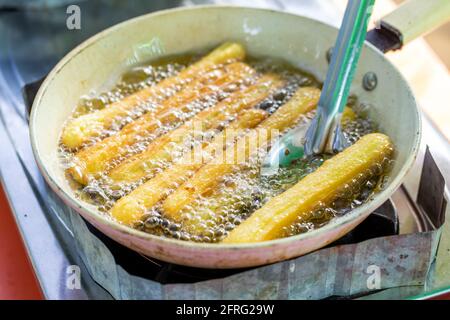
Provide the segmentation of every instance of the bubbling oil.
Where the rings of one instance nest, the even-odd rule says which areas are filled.
[[[158,230],[166,235],[201,242],[219,242],[231,231],[255,211],[260,208],[270,199],[282,193],[293,186],[305,176],[315,171],[326,160],[332,155],[323,154],[295,161],[291,166],[279,168],[277,174],[270,176],[260,176],[260,165],[268,150],[264,149],[242,166],[239,171],[226,176],[216,190],[206,196],[198,197],[195,202],[183,209],[181,220],[186,222],[178,225],[176,233],[171,232],[162,225],[155,224],[155,215],[163,222],[165,217],[161,217],[159,208],[153,208],[144,219],[149,219],[153,222],[149,225],[144,221],[141,226],[144,231],[151,232]],[[311,218],[306,221],[299,219],[283,230],[279,237],[286,237],[309,231],[320,227],[326,224],[335,217],[341,216],[370,200],[371,196],[383,187],[382,183],[388,164],[383,163],[372,168],[370,172],[361,175],[350,184],[343,187],[337,199],[327,206],[319,204],[308,214]],[[368,119],[358,117],[354,120],[347,122],[343,128],[344,135],[349,142],[355,142],[364,135],[374,131],[374,126]],[[308,122],[314,116],[311,112],[303,121]],[[349,131],[357,128],[357,131]]]
[[[217,188],[201,196],[182,210],[180,222],[175,222],[165,216],[159,203],[151,208],[146,208],[146,212],[134,226],[138,230],[160,236],[196,242],[218,242],[256,210],[260,208],[269,200],[287,190],[308,174],[315,171],[330,155],[320,155],[296,161],[286,168],[280,168],[276,175],[262,178],[259,173],[260,163],[269,150],[264,148],[248,161],[240,166],[240,170],[226,176]],[[82,97],[72,116],[76,117],[106,108],[111,104],[139,90],[156,84],[164,79],[177,75],[180,71],[197,59],[197,55],[185,55],[166,58],[134,68],[123,74],[117,84],[110,90],[99,94]],[[369,200],[379,190],[383,188],[387,165],[382,163],[358,181],[343,187],[338,198],[329,205],[317,204],[310,214],[311,218],[306,221],[299,219],[290,226],[283,229],[280,238],[311,231],[324,225],[334,218],[345,214]],[[282,61],[265,58],[250,58],[246,61],[259,73],[273,72],[285,80],[286,85],[256,106],[271,114],[290,99],[300,86],[315,86],[320,88],[320,83],[311,75],[303,72]],[[113,182],[105,172],[98,176],[90,178],[86,186],[79,185],[67,173],[67,178],[79,198],[96,205],[98,210],[107,214],[118,199],[125,196],[150,178],[150,174],[136,182],[119,184]],[[143,153],[154,139],[174,129],[200,111],[210,107],[227,98],[233,90],[224,88],[187,104],[179,115],[179,121],[166,125],[161,125],[151,134],[144,132],[139,134],[134,144],[125,146],[125,154],[109,162],[106,173],[132,156]],[[350,97],[349,104],[357,113],[357,117],[345,123],[342,130],[345,138],[351,145],[364,135],[376,131],[376,126],[366,115],[357,112],[358,100],[354,97]],[[154,106],[143,105],[134,110],[132,115],[117,120],[116,125],[92,140],[87,145],[95,144],[99,139],[115,134],[128,123],[151,111]],[[75,165],[73,161],[76,150],[69,150],[61,144],[59,152],[63,170]],[[172,163],[165,161],[151,165],[157,168],[156,173],[168,168]],[[236,84],[241,90],[252,83],[245,80]],[[314,115],[312,111],[299,121],[309,122]],[[181,157],[181,151],[174,148],[172,158]],[[222,130],[234,118],[230,118],[221,125]],[[217,131],[211,131],[204,134],[212,138]],[[187,142],[193,146],[199,141],[194,140]],[[167,92],[168,96],[174,92]]]
[[[198,58],[194,55],[183,55],[181,56],[175,56],[168,58],[162,58],[152,62],[151,64],[147,64],[136,66],[122,74],[114,87],[107,91],[98,94],[94,92],[88,95],[81,97],[78,104],[73,112],[72,117],[77,117],[94,111],[103,109],[110,104],[121,100],[127,96],[140,90],[154,85],[167,78],[177,75],[183,69]]]

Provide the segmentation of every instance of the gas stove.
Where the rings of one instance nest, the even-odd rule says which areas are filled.
[[[80,244],[73,239],[74,234],[69,219],[59,213],[67,209],[46,185],[35,164],[29,141],[27,120],[30,107],[42,79],[63,56],[83,40],[109,26],[138,15],[177,6],[216,2],[210,1],[79,1],[82,14],[82,26],[80,30],[67,30],[66,25],[66,6],[24,8],[16,6],[0,7],[0,43],[5,44],[0,47],[0,139],[2,146],[0,157],[0,172],[2,184],[6,192],[44,294],[49,299],[108,299],[114,297],[114,288],[102,287],[90,276],[82,276],[82,289],[73,290],[67,287],[65,281],[68,268],[78,265],[81,274],[88,275],[96,271],[78,254]],[[389,200],[354,230],[328,247],[359,243],[369,239],[433,230],[446,213],[449,221],[449,210],[445,207],[444,182],[438,171],[445,177],[450,177],[450,145],[425,116],[423,122],[424,135],[422,149],[415,165],[402,185]],[[249,270],[213,270],[185,267],[156,260],[139,254],[124,247],[103,235],[87,223],[87,230],[100,240],[119,267],[133,277],[143,278],[162,284],[192,284],[242,274]],[[386,290],[385,296],[391,295],[399,298],[419,294],[424,295],[436,289],[444,290],[450,283],[446,266],[450,269],[450,229],[447,222],[441,229],[442,236],[434,268],[433,281],[426,287],[419,286],[416,290],[405,292],[394,288]],[[308,4],[296,1],[274,1],[259,1],[258,6],[291,11],[305,15],[323,11],[323,17],[314,17],[330,22],[339,22],[339,13],[316,7],[320,4]],[[253,1],[239,1],[243,5],[252,5]],[[425,176],[421,176],[424,163],[427,170]],[[430,190],[438,190],[431,194]]]

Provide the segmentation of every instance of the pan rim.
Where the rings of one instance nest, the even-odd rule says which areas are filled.
[[[103,214],[86,206],[81,200],[63,190],[48,171],[39,150],[35,132],[37,126],[35,122],[39,107],[49,85],[58,74],[63,67],[84,50],[110,34],[126,25],[149,18],[181,11],[217,9],[222,10],[234,10],[241,9],[268,12],[302,18],[318,24],[323,27],[337,29],[334,26],[305,16],[278,10],[235,5],[200,5],[202,6],[184,7],[163,10],[139,16],[122,22],[97,33],[80,44],[63,57],[51,71],[42,84],[33,103],[30,118],[30,137],[32,149],[37,164],[45,180],[51,188],[64,202],[81,215],[81,211],[91,217],[95,222],[109,227],[117,231],[146,241],[150,241],[163,245],[170,245],[174,247],[209,251],[217,249],[221,250],[225,249],[234,250],[261,249],[275,246],[279,246],[317,236],[362,217],[365,218],[382,203],[377,204],[376,198],[388,198],[401,184],[403,179],[411,168],[418,154],[422,133],[422,124],[420,112],[415,98],[409,85],[400,72],[376,47],[366,41],[364,45],[375,54],[382,57],[384,63],[388,63],[393,71],[403,80],[408,94],[414,102],[417,122],[415,126],[417,130],[411,152],[406,159],[396,177],[390,181],[387,187],[377,194],[375,198],[343,216],[334,218],[326,225],[317,229],[301,234],[289,237],[259,242],[234,244],[212,243],[199,243],[162,237],[143,232],[115,221]],[[364,211],[368,211],[364,217]]]

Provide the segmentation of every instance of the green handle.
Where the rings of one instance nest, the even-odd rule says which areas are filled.
[[[382,25],[395,32],[400,37],[401,45],[406,44],[415,39],[429,32],[448,21],[450,18],[450,0],[411,0],[406,1],[393,11],[383,18],[381,20]]]
[[[338,151],[343,148],[343,142],[339,137],[339,119],[347,100],[354,73],[360,56],[362,46],[366,36],[367,31],[367,27],[375,0],[349,0],[344,16],[342,24],[332,53],[332,57],[319,101],[317,113],[306,136],[305,153],[309,155],[325,152]]]

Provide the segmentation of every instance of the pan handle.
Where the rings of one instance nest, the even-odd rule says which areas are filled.
[[[406,1],[395,10],[380,20],[376,28],[368,32],[366,40],[373,44],[383,52],[400,49],[404,45],[417,38],[429,32],[450,20],[450,0],[410,0]]]

